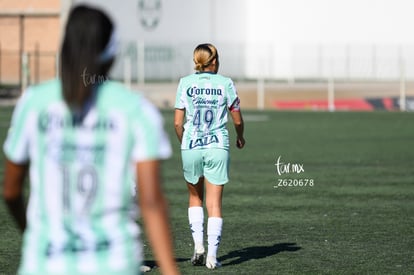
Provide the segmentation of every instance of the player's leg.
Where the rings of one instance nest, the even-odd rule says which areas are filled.
[[[204,213],[203,208],[204,186],[204,177],[201,177],[196,185],[190,184],[192,183],[187,183],[189,194],[189,204],[188,213],[190,228],[192,235],[194,243],[194,254],[191,260],[193,265],[204,265],[204,258],[205,250],[203,242],[204,242]]]
[[[203,206],[204,194],[204,177],[200,177],[197,183],[198,184],[195,184],[187,182],[187,186],[189,194],[189,207],[201,207]]]
[[[222,265],[217,260],[217,253],[221,239],[222,228],[223,224],[222,213],[222,198],[224,187],[228,180],[229,154],[227,150],[216,149],[210,150],[209,154],[205,156],[206,165],[205,170],[206,206],[208,214],[207,234],[208,242],[208,250],[206,262],[206,266],[210,269],[218,268]]]
[[[204,243],[204,213],[203,209],[204,189],[204,179],[202,176],[202,157],[199,150],[183,150],[182,153],[184,176],[186,180],[189,196],[189,200],[188,215],[190,228],[194,243],[194,253],[191,261],[193,265],[204,265],[204,255],[205,251],[203,243]]]
[[[222,218],[222,197],[224,186],[225,185],[219,185],[211,183],[208,179],[205,179],[206,193],[206,206],[209,218],[215,217],[218,218]]]
[[[221,239],[222,227],[223,223],[222,214],[222,197],[224,185],[216,185],[211,183],[207,180],[205,180],[206,190],[206,206],[208,214],[207,231],[208,251],[207,253],[206,266],[211,269],[217,268],[222,265],[217,261],[217,253]]]

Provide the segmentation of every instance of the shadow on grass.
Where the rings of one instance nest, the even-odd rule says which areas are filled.
[[[259,259],[275,255],[281,252],[286,252],[284,251],[293,252],[297,251],[302,248],[294,243],[278,243],[271,246],[257,246],[249,247],[230,252],[226,255],[222,256],[218,259],[222,264],[224,266],[231,265],[235,265],[254,259]],[[228,260],[230,260],[230,262],[223,263]]]

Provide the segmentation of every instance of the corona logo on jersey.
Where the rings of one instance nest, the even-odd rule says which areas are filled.
[[[158,25],[160,21],[161,13],[161,0],[139,0],[138,5],[138,9],[140,17],[140,22],[143,27],[148,30],[152,30],[156,28]]]
[[[195,87],[189,87],[187,90],[187,96],[192,97],[198,95],[222,95],[222,89],[218,88],[217,89],[213,88],[198,88],[194,86]]]

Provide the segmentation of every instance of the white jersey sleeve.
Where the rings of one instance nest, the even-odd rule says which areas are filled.
[[[186,102],[185,93],[183,93],[183,89],[182,80],[181,78],[178,86],[176,95],[175,108],[178,109],[185,109],[186,107]]]
[[[36,122],[30,120],[30,112],[27,106],[29,104],[32,93],[31,89],[28,89],[19,99],[15,108],[13,112],[11,123],[3,149],[6,156],[9,160],[15,163],[24,163],[29,161],[29,149],[30,137],[29,133],[30,125]]]
[[[142,98],[140,105],[143,114],[136,123],[134,129],[134,133],[136,140],[133,150],[133,158],[136,162],[155,159],[166,159],[170,157],[172,153],[172,151],[168,136],[164,130],[163,119],[159,111],[146,99]]]
[[[228,108],[232,107],[236,100],[237,100],[237,104],[239,100],[238,97],[238,95],[234,84],[232,80],[229,79],[228,81],[227,88],[227,95],[226,93],[227,99],[227,104]]]

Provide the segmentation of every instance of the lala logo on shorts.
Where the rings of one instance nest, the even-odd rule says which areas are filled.
[[[217,136],[216,135],[212,135],[210,136],[206,136],[202,138],[199,138],[195,140],[191,140],[190,143],[189,148],[192,149],[199,146],[205,146],[214,143],[218,143],[219,141]]]

